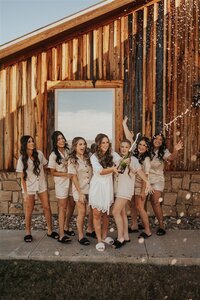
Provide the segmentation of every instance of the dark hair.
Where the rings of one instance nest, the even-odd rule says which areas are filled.
[[[34,141],[33,137],[29,135],[25,135],[21,137],[20,142],[21,143],[20,154],[22,155],[23,171],[23,179],[26,180],[27,178],[27,174],[26,170],[28,169],[28,161],[29,157],[27,153],[27,147],[28,141],[30,138]],[[33,158],[33,163],[34,167],[33,172],[35,175],[39,176],[40,172],[40,167],[39,169],[40,162],[38,157],[38,153],[35,147],[33,150],[32,156]]]
[[[158,152],[158,156],[159,160],[161,160],[162,162],[164,154],[167,147],[166,144],[166,140],[164,136],[161,132],[157,132],[157,134],[156,132],[152,138],[151,145],[151,152],[152,160],[155,155],[156,155],[154,151],[154,143],[153,143],[156,137],[157,135],[158,137],[158,135],[162,137],[162,145],[159,147]]]
[[[108,136],[105,134],[101,133],[97,135],[95,139],[96,147],[95,154],[97,157],[99,161],[99,162],[103,168],[112,167],[113,165],[113,156],[111,154],[111,143],[109,142],[109,147],[107,151],[103,154],[100,148],[103,138],[107,138],[109,140]]]
[[[96,143],[92,143],[90,147],[90,150],[91,154],[94,154],[96,150]]]
[[[140,164],[144,164],[143,163],[146,157],[150,157],[151,159],[151,143],[149,139],[150,138],[148,138],[144,136],[142,137],[138,140],[136,144],[136,148],[133,153],[133,154],[138,160]],[[138,150],[139,143],[142,141],[144,141],[146,144],[147,145],[147,149],[144,153],[140,154]]]
[[[67,150],[69,150],[68,144],[66,139],[62,132],[58,131],[54,131],[51,137],[52,141],[53,147],[52,151],[55,153],[56,157],[56,163],[58,163],[60,165],[62,162],[62,158],[60,152],[58,150],[57,143],[57,139],[59,135],[63,135],[62,136],[65,141],[65,146],[63,147]]]
[[[76,137],[72,140],[72,144],[70,153],[69,158],[70,162],[76,165],[78,165],[78,159],[76,149],[77,151],[77,145],[79,141],[79,140],[83,140],[85,142],[85,146],[86,146],[84,154],[83,153],[84,158],[88,165],[91,165],[89,156],[89,152],[87,148],[87,144],[86,140],[82,137]]]

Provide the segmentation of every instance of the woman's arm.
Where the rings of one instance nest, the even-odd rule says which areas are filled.
[[[137,173],[140,177],[145,183],[146,187],[145,188],[145,193],[147,194],[148,192],[152,193],[153,191],[153,189],[150,184],[148,180],[148,178],[142,169],[138,169],[140,170],[137,170]]]
[[[66,172],[59,172],[55,170],[57,169],[54,169],[50,168],[50,172],[52,176],[61,177],[69,177],[70,179],[70,175]]]
[[[133,131],[130,131],[127,125],[128,118],[126,115],[122,123],[124,132],[126,139],[128,139],[131,143],[132,145],[134,141],[134,138],[133,140],[134,135]]]
[[[178,151],[183,149],[183,143],[181,140],[175,145],[174,150],[171,154],[171,155],[167,157],[167,160],[172,161],[175,159],[176,159],[178,152]]]
[[[114,166],[112,167],[103,169],[100,171],[100,175],[106,175],[112,173],[118,174],[118,171],[116,166]]]
[[[77,175],[73,174],[71,174],[72,176],[72,181],[75,186],[75,187],[79,194],[79,200],[84,203],[85,202],[84,199],[85,201],[85,196],[82,192],[80,188],[80,186]]]

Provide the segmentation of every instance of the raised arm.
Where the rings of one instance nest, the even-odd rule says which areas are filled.
[[[134,141],[133,137],[134,139],[134,135],[133,131],[130,131],[127,124],[128,118],[126,115],[125,118],[124,118],[122,123],[124,132],[126,139],[128,139],[131,143],[132,145]]]
[[[167,156],[167,160],[172,161],[175,159],[176,159],[178,152],[178,151],[183,149],[183,143],[181,140],[175,145],[174,150],[168,158]]]

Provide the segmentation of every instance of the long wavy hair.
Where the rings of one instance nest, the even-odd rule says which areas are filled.
[[[158,156],[159,160],[163,161],[163,157],[166,149],[167,148],[166,144],[166,140],[163,134],[159,132],[158,132],[152,137],[151,144],[151,158],[154,159],[152,158],[156,155],[154,151],[154,141],[156,137],[157,135],[158,137],[158,135],[162,137],[162,145],[159,147],[158,152]]]
[[[83,140],[85,144],[85,150],[83,155],[84,157],[84,159],[88,165],[91,165],[89,153],[87,146],[87,144],[86,140],[82,137],[75,137],[72,141],[71,151],[70,152],[69,159],[70,163],[72,163],[76,166],[78,165],[77,148],[78,142],[81,140]]]
[[[62,132],[58,131],[54,131],[51,137],[52,141],[53,149],[51,150],[55,153],[56,157],[56,163],[58,163],[60,165],[62,162],[62,157],[59,151],[58,152],[57,139],[60,134],[61,136],[62,134],[63,139],[65,140],[65,144],[64,148],[67,150],[69,150],[69,147],[66,139]]]
[[[30,138],[34,141],[33,137],[29,135],[25,135],[21,137],[20,142],[21,143],[20,154],[22,155],[23,171],[23,179],[26,180],[27,178],[27,172],[26,172],[28,168],[28,161],[29,157],[27,153],[27,147],[28,141]],[[33,158],[33,163],[34,167],[33,172],[36,176],[39,176],[40,172],[40,167],[39,169],[40,163],[38,156],[38,153],[35,147],[33,150],[32,156]]]
[[[151,157],[151,143],[149,139],[150,138],[148,138],[144,136],[142,137],[138,140],[136,144],[136,148],[133,153],[133,154],[138,160],[140,164],[144,164],[143,163],[146,157],[152,158]],[[143,153],[142,154],[138,152],[138,147],[141,141],[144,141],[145,142],[147,146],[147,150]]]
[[[102,133],[101,133],[96,136],[95,141],[96,145],[95,154],[99,161],[99,162],[103,168],[112,167],[113,165],[113,157],[111,153],[112,149],[111,148],[111,144],[107,135]],[[107,138],[109,142],[109,147],[105,154],[103,153],[101,149],[101,146],[103,138]]]

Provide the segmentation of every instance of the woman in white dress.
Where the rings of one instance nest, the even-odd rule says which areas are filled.
[[[69,148],[65,137],[62,132],[58,131],[54,131],[51,137],[53,146],[53,150],[49,157],[49,162],[48,167],[54,179],[55,185],[55,192],[58,203],[59,211],[58,215],[59,227],[59,233],[60,237],[59,237],[58,241],[62,243],[67,243],[72,240],[64,234],[64,228],[66,216],[67,204],[68,199],[69,195],[69,186],[70,182],[69,175],[67,172],[67,165]]]
[[[107,236],[108,231],[110,207],[114,201],[113,184],[113,173],[119,174],[116,166],[122,158],[115,152],[112,152],[110,142],[108,136],[102,133],[101,133],[96,136],[95,140],[96,146],[95,152],[90,158],[93,170],[93,175],[90,183],[89,198],[89,204],[93,210],[93,218],[94,226],[97,237],[98,242],[95,248],[99,251],[105,251],[105,243],[109,244],[113,244],[114,240]],[[102,227],[101,224],[101,217],[102,219]]]
[[[164,162],[167,161],[173,161],[176,157],[179,150],[183,149],[183,144],[181,140],[175,145],[173,153],[170,153],[168,149],[166,148],[166,144],[164,136],[162,133],[157,133],[153,136],[152,141],[152,150],[151,167],[149,171],[149,180],[151,184],[154,189],[154,193],[150,196],[152,207],[157,218],[159,223],[159,227],[157,231],[157,235],[161,236],[166,234],[166,232],[164,228],[163,217],[163,213],[161,205],[162,200],[161,196],[164,189],[165,178],[164,177]]]
[[[84,221],[87,211],[88,197],[90,182],[92,174],[92,169],[90,161],[89,154],[87,150],[87,144],[84,138],[80,137],[75,137],[72,142],[71,155],[70,153],[68,164],[68,171],[72,176],[72,191],[73,197],[78,209],[77,222],[77,227],[79,236],[78,240],[80,244],[85,246],[90,244],[89,240],[84,236],[83,229]]]
[[[25,208],[25,220],[26,234],[24,238],[24,242],[32,242],[33,238],[31,232],[31,220],[35,202],[35,196],[37,193],[42,204],[47,224],[48,231],[47,232],[47,236],[56,239],[60,238],[57,232],[52,231],[52,217],[50,205],[47,190],[47,185],[44,173],[44,166],[46,166],[48,162],[41,151],[36,150],[34,140],[32,136],[28,135],[25,135],[20,138],[21,147],[20,151],[21,155],[18,160],[16,170],[20,174],[21,180],[22,191],[23,195]]]
[[[113,209],[113,214],[117,227],[118,232],[118,236],[113,245],[114,249],[119,248],[127,242],[130,242],[128,231],[128,222],[126,210],[126,206],[127,202],[131,200],[134,193],[135,174],[141,178],[147,183],[149,188],[148,178],[145,175],[137,158],[131,155],[129,163],[127,161],[127,165],[123,174],[119,174],[118,176],[115,176],[116,198]],[[129,151],[131,145],[130,140],[124,139],[120,145],[120,153],[123,158],[128,156]]]

